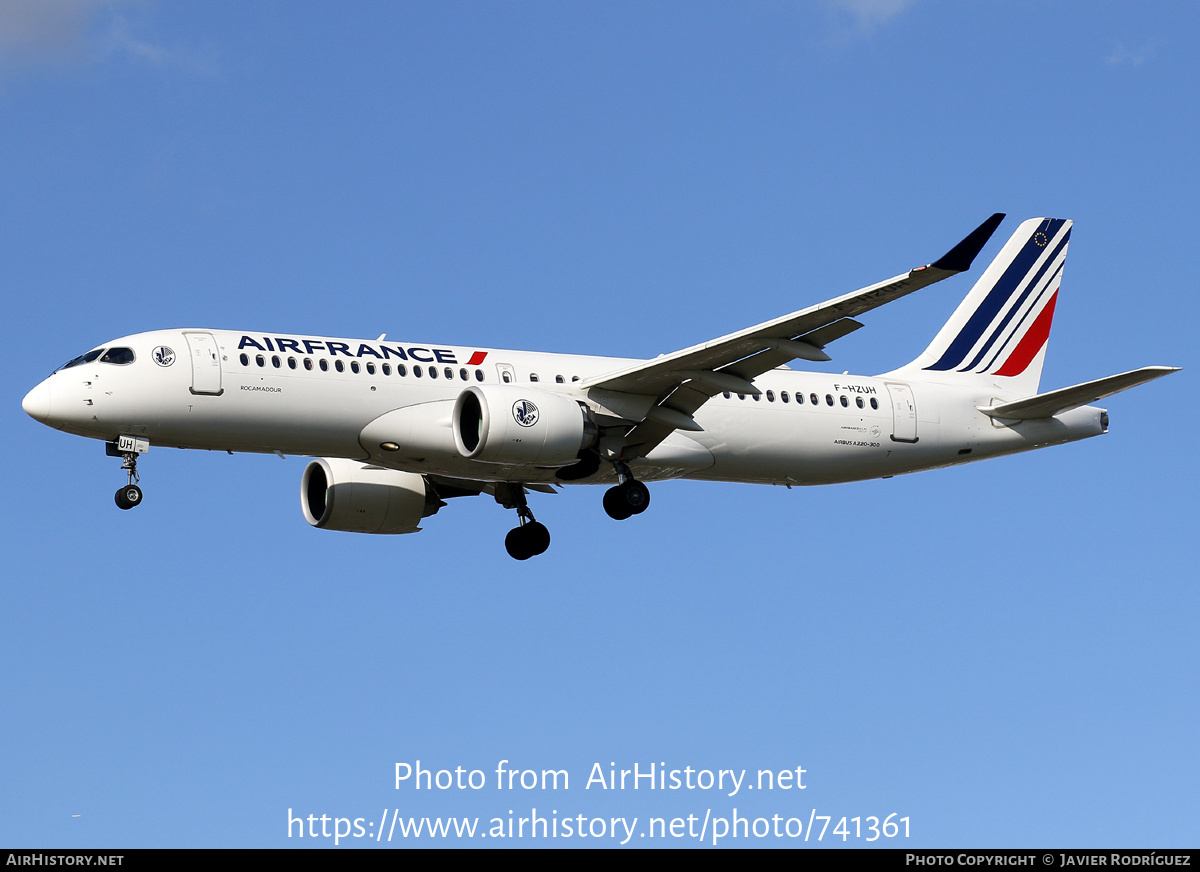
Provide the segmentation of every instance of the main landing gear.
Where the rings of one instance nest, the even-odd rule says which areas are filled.
[[[516,510],[520,524],[508,532],[505,541],[505,547],[511,557],[522,561],[545,552],[550,546],[550,534],[546,526],[536,521],[527,503],[525,488],[521,483],[502,482],[496,484],[494,494],[496,501],[505,508]],[[646,511],[650,502],[650,492],[646,485],[634,479],[626,463],[618,462],[614,465],[620,482],[606,491],[603,500],[604,509],[612,519],[623,520]]]
[[[518,560],[525,560],[545,552],[550,544],[550,534],[546,526],[536,521],[531,511],[528,507],[524,487],[519,483],[500,483],[496,485],[495,498],[504,508],[515,509],[518,514],[520,525],[509,532],[505,539],[505,547],[511,557]]]
[[[642,513],[649,507],[650,493],[646,485],[634,479],[626,464],[620,462],[616,464],[619,484],[608,489],[604,494],[603,505],[606,513],[615,520],[624,520],[634,515]]]

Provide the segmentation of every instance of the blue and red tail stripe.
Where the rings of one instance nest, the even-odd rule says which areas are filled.
[[[1035,310],[1048,289],[1056,284],[1061,267],[1060,256],[1070,237],[1070,229],[1056,240],[1067,221],[1063,219],[1049,219],[1037,227],[937,361],[924,369],[936,371],[973,371],[993,347],[999,345],[991,363],[1001,354],[1007,342],[999,342],[1012,318],[1024,308],[1026,315]],[[1030,329],[1044,327],[1048,335],[1053,304],[1047,304]],[[1001,368],[1008,369],[1010,362],[1020,358],[1016,350],[1027,351],[1029,346],[1024,336]],[[1051,241],[1056,243],[1035,274],[1031,273]],[[1042,282],[1046,274],[1058,261],[1058,266],[1048,281]],[[978,350],[970,362],[964,365],[967,355],[979,345]],[[1000,314],[1019,291],[1019,296],[1001,318]],[[1031,294],[1037,295],[1032,306],[1026,308],[1025,304]],[[986,332],[988,338],[980,345]],[[1051,315],[1042,317],[1048,309]],[[1046,342],[1044,336],[1038,348]]]
[[[1054,293],[1006,361],[994,374],[1009,377],[1021,375],[1045,345],[1048,339],[1057,298],[1057,288]]]

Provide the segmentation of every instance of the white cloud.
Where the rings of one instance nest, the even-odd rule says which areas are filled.
[[[140,40],[131,34],[125,21],[118,18],[100,39],[100,47],[105,55],[124,54],[136,59],[156,65],[162,65],[171,61],[172,53],[166,49]]]
[[[0,64],[8,66],[52,65],[110,61],[117,59],[158,67],[171,67],[197,74],[213,74],[216,64],[212,53],[164,47],[137,37],[117,7],[145,6],[144,0],[0,0]]]
[[[181,47],[165,47],[147,42],[134,36],[125,20],[118,17],[97,39],[97,47],[103,58],[124,57],[135,62],[160,67],[169,67],[193,74],[209,76],[216,74],[217,66],[215,52],[198,50]]]
[[[903,11],[912,4],[913,0],[828,0],[833,7],[851,15],[860,29],[871,30],[883,24]]]
[[[77,59],[86,55],[86,36],[90,19],[94,11],[103,5],[103,0],[0,0],[0,59],[18,62],[42,62],[59,63]]]
[[[1116,65],[1129,64],[1133,66],[1139,66],[1154,57],[1154,44],[1148,41],[1137,47],[1131,49],[1123,43],[1119,43],[1110,54],[1105,57],[1105,63],[1109,65]]]

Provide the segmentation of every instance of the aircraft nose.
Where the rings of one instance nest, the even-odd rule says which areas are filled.
[[[44,381],[29,392],[24,398],[22,404],[24,411],[37,421],[47,424],[51,410],[51,394],[49,385]]]

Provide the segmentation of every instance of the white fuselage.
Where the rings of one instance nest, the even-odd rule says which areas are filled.
[[[132,362],[119,364],[93,360],[58,370],[28,394],[24,406],[36,419],[65,432],[111,441],[122,435],[141,437],[154,446],[363,459],[410,472],[481,481],[556,482],[556,467],[486,463],[464,457],[455,445],[449,419],[456,398],[471,385],[505,384],[574,398],[602,428],[640,419],[636,396],[582,388],[586,381],[637,363],[625,359],[490,349],[426,346],[386,340],[354,340],[214,330],[164,330],[123,337],[102,347],[132,349]],[[809,485],[878,478],[1012,453],[1102,434],[1107,423],[1102,409],[1084,406],[1047,419],[997,422],[977,410],[1007,398],[996,388],[945,384],[903,373],[869,377],[775,369],[753,380],[761,395],[716,394],[694,414],[701,431],[677,431],[630,466],[640,480],[686,478],[786,485]],[[371,429],[384,415],[406,409],[404,438],[396,437],[395,421],[386,435]],[[612,481],[612,466],[605,464],[583,484]],[[400,450],[381,451],[383,438],[400,443]]]

